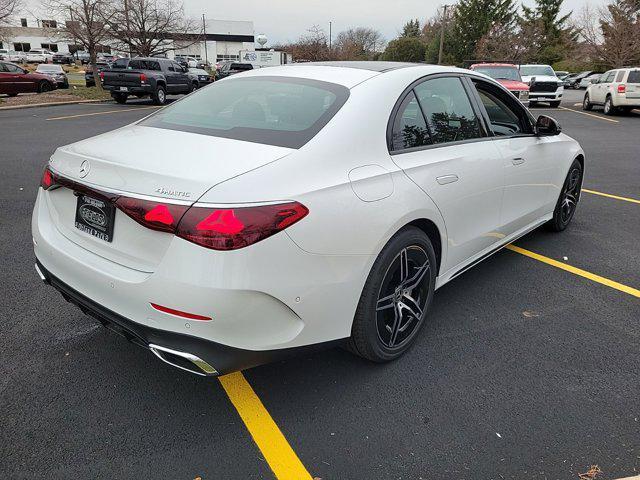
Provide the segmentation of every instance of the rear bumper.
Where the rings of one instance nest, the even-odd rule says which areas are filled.
[[[613,106],[620,107],[625,107],[640,108],[640,98],[628,98],[622,95],[617,95],[613,96]]]
[[[175,367],[203,376],[216,376],[287,358],[305,351],[313,351],[331,347],[341,343],[341,341],[327,342],[305,347],[260,351],[246,350],[232,347],[189,335],[153,328],[133,321],[88,298],[59,279],[46,269],[37,259],[36,270],[43,281],[60,292],[65,300],[79,307],[82,312],[98,320],[101,324],[135,344],[151,351],[163,361]]]
[[[121,86],[103,85],[104,89],[111,92],[113,94],[121,93],[124,94],[146,94],[150,95],[154,92],[154,88],[150,85],[140,86],[126,86],[127,90],[123,91],[120,90]]]

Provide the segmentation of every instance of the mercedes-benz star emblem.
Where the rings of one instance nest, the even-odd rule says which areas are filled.
[[[81,164],[80,166],[79,175],[82,179],[83,178],[87,176],[90,170],[90,164],[88,160],[84,160]]]

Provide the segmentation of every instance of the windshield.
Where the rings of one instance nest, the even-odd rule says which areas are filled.
[[[550,66],[546,65],[540,65],[538,66],[521,66],[520,71],[521,75],[526,76],[544,75],[547,76],[556,76],[553,70]]]
[[[36,70],[36,71],[40,72],[55,73],[60,73],[64,70],[59,66],[51,65],[39,65]]]
[[[292,148],[300,148],[321,130],[345,103],[349,95],[348,88],[336,84],[312,80],[284,77],[251,77],[247,78],[233,78],[215,83],[158,112],[139,124],[147,126],[176,130]]]
[[[517,68],[513,67],[501,66],[481,66],[477,67],[474,67],[474,71],[487,75],[494,79],[501,79],[506,80],[521,81],[521,78]]]

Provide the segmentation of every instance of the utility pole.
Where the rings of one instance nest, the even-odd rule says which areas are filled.
[[[331,53],[332,49],[332,21],[330,21],[329,24],[329,50]]]
[[[444,41],[445,26],[447,19],[447,11],[448,5],[443,5],[444,11],[443,16],[441,22],[440,42],[439,47],[438,64],[442,64],[443,49]]]
[[[207,42],[206,25],[205,18],[205,14],[202,14],[203,28],[204,37],[205,57],[205,61],[208,66],[208,61]]]

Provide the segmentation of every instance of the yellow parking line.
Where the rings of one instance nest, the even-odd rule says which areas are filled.
[[[630,287],[606,278],[572,266],[511,244],[505,247],[510,250],[534,259],[547,264],[593,281],[628,294],[640,298],[640,290]]]
[[[596,191],[585,189],[583,187],[582,192],[588,193],[601,196],[615,199],[634,203],[640,204],[640,200],[635,199],[631,198],[614,195]]]
[[[601,120],[610,122],[615,123],[619,123],[619,121],[617,120],[612,119],[593,114],[573,109],[560,106],[561,107],[557,107],[562,110],[574,112],[575,113],[584,115],[599,119]]]
[[[299,459],[274,421],[254,391],[241,372],[237,372],[219,377],[220,382],[261,452],[278,480],[312,480],[311,476]]]
[[[137,110],[154,109],[162,108],[158,106],[147,106],[145,107],[125,108],[116,110],[104,111],[88,113],[78,114],[65,116],[53,117],[46,119],[47,121],[68,119],[88,116],[110,114]]]

